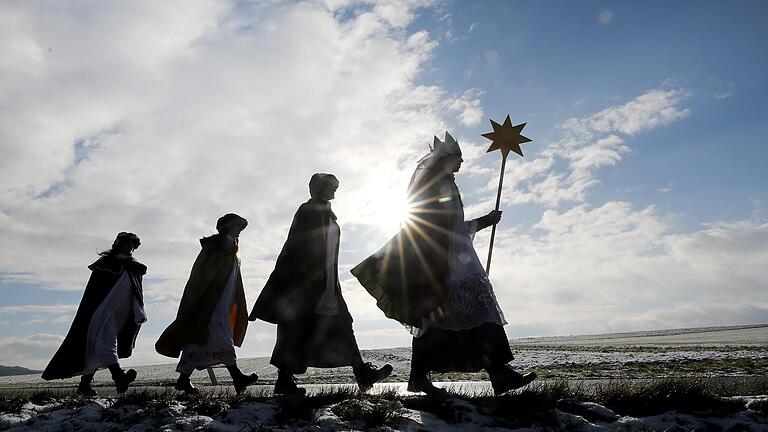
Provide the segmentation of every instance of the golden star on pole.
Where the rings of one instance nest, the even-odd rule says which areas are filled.
[[[505,159],[511,150],[524,157],[520,144],[532,141],[532,140],[520,134],[526,123],[513,126],[508,114],[502,125],[490,119],[494,131],[481,135],[493,142],[486,152],[491,152],[500,149]]]
[[[525,127],[526,123],[513,126],[509,115],[507,115],[502,125],[490,119],[494,131],[481,135],[493,142],[486,152],[491,152],[497,150],[501,150],[503,156],[501,165],[501,169],[497,194],[495,210],[499,211],[506,162],[508,154],[511,150],[523,157],[523,153],[519,145],[533,140],[521,135],[521,131]],[[494,224],[491,232],[488,257],[486,268],[486,273],[489,275],[496,229],[496,224]]]

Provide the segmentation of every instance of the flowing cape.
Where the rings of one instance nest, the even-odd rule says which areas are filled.
[[[277,259],[275,267],[253,307],[249,319],[253,321],[257,319],[276,324],[292,323],[314,314],[314,310],[325,290],[327,282],[327,231],[330,224],[335,224],[336,217],[327,203],[311,199],[301,205],[295,214],[285,243]],[[337,274],[335,274],[336,296],[339,309],[338,316],[351,323],[352,319],[346,304],[343,300]],[[338,263],[338,243],[335,248],[334,269]]]
[[[102,257],[88,267],[92,272],[72,324],[66,337],[42,374],[42,378],[46,380],[69,378],[84,373],[88,330],[92,316],[102,302],[111,291],[124,271],[128,271],[133,291],[138,301],[143,306],[142,278],[148,268],[139,262],[111,257]],[[129,316],[125,323],[118,329],[117,349],[119,358],[126,358],[131,356],[141,324],[135,323],[132,307]]]
[[[237,246],[224,235],[218,234],[200,240],[202,248],[193,266],[180,303],[176,318],[163,332],[155,345],[156,351],[163,355],[175,358],[179,356],[183,347],[188,344],[206,345],[208,338],[208,328],[214,310],[225,289],[229,277],[234,267],[237,272],[235,300],[229,312],[229,323],[232,328],[234,345],[239,347],[243,343],[247,327],[247,313],[244,289],[239,267],[234,265],[237,259]]]
[[[376,299],[378,307],[389,317],[411,327],[421,327],[423,318],[438,310],[444,299],[447,285],[449,256],[455,209],[460,207],[450,201],[461,199],[455,192],[453,175],[434,168],[426,168],[423,163],[416,169],[408,188],[408,201],[410,208],[410,216],[403,228],[376,253],[366,259],[351,270],[362,286]]]

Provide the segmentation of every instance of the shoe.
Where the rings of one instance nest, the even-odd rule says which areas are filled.
[[[85,397],[94,397],[98,395],[98,393],[92,388],[90,384],[85,385],[79,384],[77,390],[77,394],[82,396]]]
[[[510,366],[505,366],[498,369],[489,374],[494,392],[495,395],[498,396],[515,389],[520,388],[530,383],[538,376],[533,372],[522,374],[514,370]]]
[[[390,376],[393,370],[393,368],[389,363],[380,368],[376,368],[371,362],[363,364],[357,368],[354,369],[354,374],[361,393],[363,393],[371,389],[375,383],[383,380]]]
[[[435,386],[426,375],[415,375],[411,374],[406,391],[413,392],[424,392],[428,396],[438,398],[444,398],[448,396],[447,390]]]
[[[235,388],[236,393],[241,394],[249,386],[255,383],[258,379],[258,374],[253,373],[249,375],[242,375],[236,378],[233,378],[233,384]]]
[[[92,397],[97,396],[97,392],[90,386],[93,380],[94,374],[83,374],[77,388],[77,394],[81,396],[88,397]]]
[[[131,383],[135,380],[137,376],[137,372],[133,369],[129,369],[128,371],[123,373],[121,377],[114,379],[117,393],[121,394],[125,393]]]
[[[298,386],[295,377],[291,374],[279,374],[273,390],[274,394],[280,394],[288,396],[291,395],[303,395],[306,393],[306,389]]]
[[[174,387],[177,391],[182,391],[189,395],[199,394],[200,393],[199,389],[193,386],[188,376],[180,375]]]

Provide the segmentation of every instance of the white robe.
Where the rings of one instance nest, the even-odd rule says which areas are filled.
[[[234,347],[233,334],[229,321],[229,314],[235,300],[237,268],[239,264],[236,259],[229,278],[222,295],[211,317],[208,328],[208,339],[206,345],[188,344],[182,350],[181,357],[176,371],[189,376],[196,369],[201,370],[221,364],[228,366],[236,364],[236,356]]]
[[[338,303],[336,296],[336,288],[337,272],[335,259],[337,246],[340,238],[340,230],[337,224],[332,221],[328,226],[326,238],[326,287],[324,292],[314,310],[315,313],[332,316],[338,314],[339,310]]]
[[[134,293],[129,273],[124,271],[109,293],[96,309],[90,321],[87,336],[84,374],[92,374],[98,369],[107,367],[118,362],[117,341],[118,333],[129,317],[132,309],[135,323],[139,324],[146,321],[146,316],[143,308]]]
[[[412,333],[416,338],[422,335],[430,328],[438,328],[456,331],[470,329],[488,323],[503,325],[507,323],[496,299],[492,286],[472,244],[477,227],[476,221],[465,222],[463,209],[458,190],[454,184],[451,202],[454,206],[453,234],[449,252],[449,271],[448,284],[445,300],[442,306],[442,315],[433,319],[422,319],[422,328],[411,328]]]

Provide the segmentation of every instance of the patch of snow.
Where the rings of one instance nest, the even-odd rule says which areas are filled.
[[[18,413],[0,413],[0,429],[16,432],[44,431],[51,432],[64,431],[93,432],[105,430],[127,430],[133,432],[203,430],[217,432],[234,432],[266,430],[283,431],[308,431],[365,430],[365,424],[358,420],[346,422],[334,413],[333,407],[343,404],[369,409],[383,401],[351,399],[319,408],[314,413],[312,422],[297,421],[282,425],[276,420],[280,407],[276,400],[237,403],[222,413],[213,417],[191,412],[185,401],[176,400],[158,408],[146,408],[116,403],[119,399],[96,398],[77,407],[81,400],[61,399],[40,405],[29,402],[21,406]],[[546,425],[535,425],[515,430],[532,432],[545,431],[575,431],[579,432],[651,430],[734,430],[755,432],[768,430],[768,395],[760,396],[738,396],[725,399],[739,402],[743,409],[737,412],[702,412],[693,414],[671,411],[658,415],[643,417],[620,416],[604,406],[589,402],[569,402],[560,404],[558,409],[550,410]],[[398,402],[398,410],[404,419],[400,424],[368,429],[378,431],[408,431],[437,430],[455,432],[468,430],[490,432],[506,430],[508,423],[469,401],[457,398],[449,398],[444,403],[448,413],[453,412],[452,418],[438,417],[435,413],[405,408]]]

